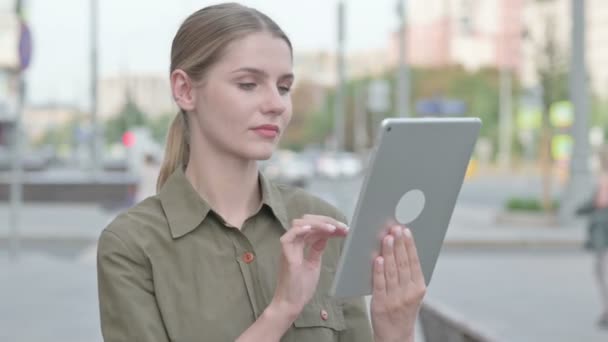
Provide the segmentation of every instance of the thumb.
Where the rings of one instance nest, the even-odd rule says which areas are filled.
[[[307,260],[310,262],[315,263],[315,264],[320,262],[322,257],[322,255],[326,247],[328,239],[326,238],[322,238],[318,240],[311,244],[309,254],[308,252]]]

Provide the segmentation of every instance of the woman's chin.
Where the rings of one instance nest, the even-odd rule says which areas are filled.
[[[269,145],[267,146],[258,146],[258,148],[253,149],[249,151],[248,150],[249,159],[260,160],[267,160],[271,158],[277,146],[273,145]]]

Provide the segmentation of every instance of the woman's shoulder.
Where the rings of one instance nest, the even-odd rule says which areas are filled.
[[[157,195],[147,198],[142,201],[118,214],[105,228],[101,234],[111,234],[115,236],[126,244],[139,244],[151,239],[163,239],[170,238],[167,219]]]

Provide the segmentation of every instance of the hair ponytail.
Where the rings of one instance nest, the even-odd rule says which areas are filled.
[[[161,189],[171,174],[179,167],[184,167],[187,165],[189,158],[189,152],[188,126],[185,112],[181,111],[176,115],[171,124],[166,138],[166,142],[164,158],[160,170],[156,185],[157,193]]]

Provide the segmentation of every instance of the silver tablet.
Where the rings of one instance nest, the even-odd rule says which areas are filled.
[[[439,254],[482,122],[477,118],[389,118],[382,122],[375,148],[371,157],[338,266],[331,293],[335,297],[344,297],[368,295],[372,293],[372,279],[373,261],[380,251],[381,241],[391,223],[402,223],[412,230],[425,279],[428,286]]]

